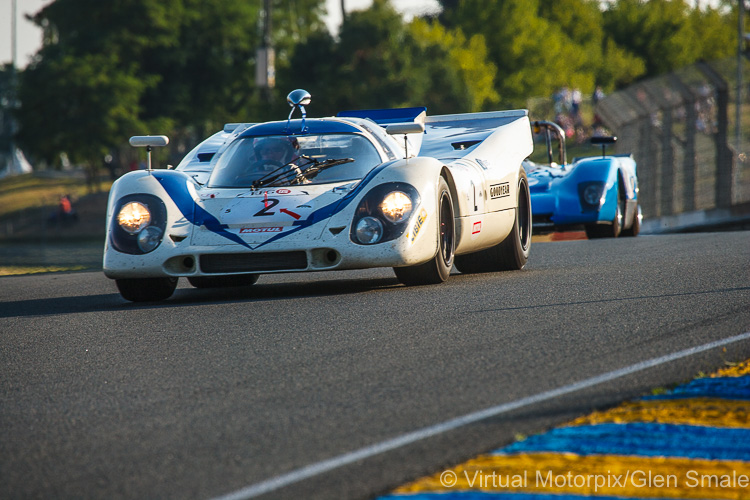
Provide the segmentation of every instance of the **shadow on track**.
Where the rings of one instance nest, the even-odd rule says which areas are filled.
[[[245,287],[218,288],[212,289],[178,288],[172,298],[161,302],[151,302],[133,303],[125,301],[118,293],[91,295],[75,295],[64,297],[10,301],[0,304],[0,318],[58,315],[121,310],[125,311],[155,309],[169,309],[202,304],[224,304],[244,302],[249,303],[298,298],[346,295],[403,287],[395,278],[355,279],[344,279],[309,282],[300,282],[261,284]]]

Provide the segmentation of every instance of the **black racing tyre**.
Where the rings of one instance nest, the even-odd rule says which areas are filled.
[[[520,173],[517,194],[517,209],[513,228],[507,237],[499,244],[481,251],[455,257],[456,268],[463,273],[469,274],[474,273],[523,269],[527,263],[530,251],[532,232],[532,220],[530,196],[527,177],[523,169]]]
[[[438,188],[438,208],[439,222],[438,251],[434,258],[423,264],[415,266],[393,268],[399,281],[405,285],[410,286],[436,284],[446,281],[453,265],[455,245],[455,229],[452,197],[446,181],[441,176]]]
[[[222,288],[229,287],[250,286],[256,283],[259,278],[259,274],[244,274],[240,275],[233,275],[210,277],[188,277],[188,281],[193,287],[202,289],[205,288]]]
[[[618,182],[617,189],[618,195],[615,215],[611,224],[593,224],[585,226],[585,230],[586,234],[589,239],[608,238],[616,238],[621,234],[623,226],[624,212],[624,197]]]
[[[122,297],[127,300],[133,302],[148,302],[165,300],[173,295],[178,282],[178,278],[172,277],[164,277],[162,278],[115,279],[115,281],[118,289]]]
[[[642,213],[641,210],[640,205],[636,205],[636,210],[635,208],[632,224],[630,228],[621,230],[621,236],[630,237],[635,237],[640,233]]]

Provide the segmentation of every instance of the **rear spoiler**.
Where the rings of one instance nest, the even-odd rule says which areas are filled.
[[[409,108],[377,109],[373,110],[351,110],[339,112],[336,117],[348,117],[369,119],[385,128],[389,125],[407,123],[420,123],[424,124],[426,115],[426,107],[411,107]]]
[[[404,135],[404,150],[406,158],[410,157],[410,147],[413,152],[418,152],[421,147],[422,141],[422,137],[425,131],[426,107],[411,107],[409,108],[401,108],[366,110],[352,110],[339,112],[336,117],[345,118],[352,118],[369,119],[384,128],[389,135]]]

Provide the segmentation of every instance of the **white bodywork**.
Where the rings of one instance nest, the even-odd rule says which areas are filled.
[[[404,158],[404,136],[387,136],[377,125],[354,118],[332,118],[355,126],[374,143],[386,141],[401,157],[391,160],[380,146],[383,163],[359,181],[236,189],[206,187],[206,181],[217,160],[205,161],[206,157],[217,156],[250,125],[237,123],[207,139],[187,155],[175,170],[133,171],[116,180],[110,192],[103,270],[109,278],[192,277],[247,273],[266,273],[410,266],[427,262],[437,254],[439,238],[437,191],[441,175],[446,179],[452,193],[456,227],[456,254],[470,253],[501,243],[513,229],[521,164],[533,148],[527,111],[511,111],[426,117],[424,134],[408,134],[408,158]],[[405,233],[390,242],[366,245],[353,242],[350,233],[356,209],[372,188],[387,183],[406,183],[417,189],[420,203],[413,208]],[[120,199],[135,194],[151,195],[162,201],[167,211],[163,240],[155,250],[139,255],[117,251],[111,237]]]

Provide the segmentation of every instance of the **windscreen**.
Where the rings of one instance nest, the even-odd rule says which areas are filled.
[[[214,168],[208,183],[208,187],[240,188],[258,186],[332,183],[360,179],[381,162],[381,157],[374,145],[366,137],[356,134],[320,134],[322,135],[244,137],[233,142],[222,155]],[[352,160],[340,163],[335,160]]]

